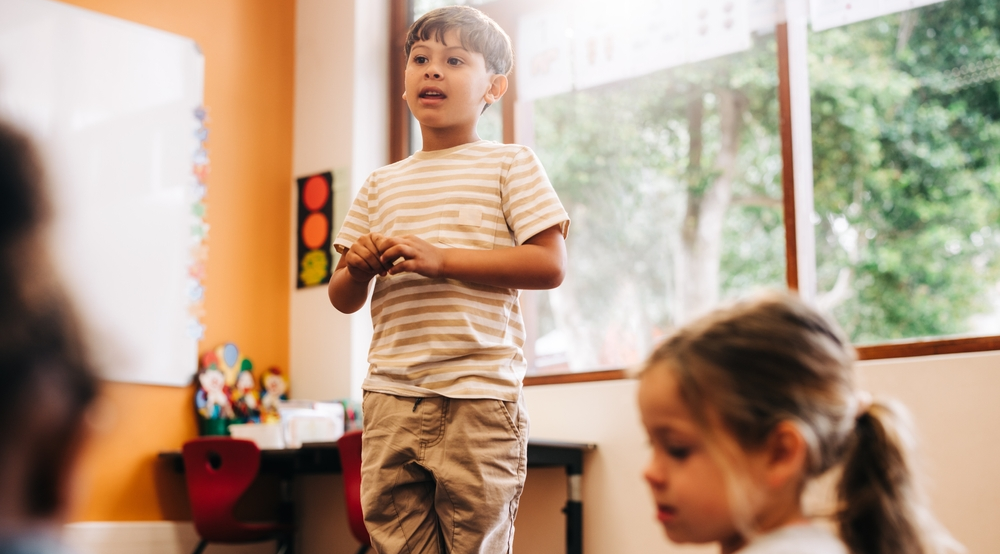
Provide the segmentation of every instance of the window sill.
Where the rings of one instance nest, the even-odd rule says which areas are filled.
[[[926,340],[911,340],[856,347],[859,360],[875,360],[977,352],[1000,351],[1000,336],[978,337]],[[524,378],[524,386],[534,386],[620,380],[630,378],[629,371],[624,369],[594,371],[540,375],[529,375]]]
[[[859,360],[869,360],[966,353],[1000,350],[1000,336],[991,336],[989,337],[975,337],[944,339],[910,340],[863,346],[856,346]]]
[[[573,373],[566,373],[546,375],[529,375],[524,378],[523,385],[528,386],[574,383],[591,382],[625,379],[629,377],[627,370],[621,369],[592,371]]]

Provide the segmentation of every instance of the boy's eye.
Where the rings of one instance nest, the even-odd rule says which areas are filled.
[[[463,63],[461,59],[452,57],[454,58],[448,58],[447,63],[450,65],[459,65]]]
[[[420,64],[426,63],[427,59],[425,56],[421,55],[415,55],[413,59],[414,62]]]

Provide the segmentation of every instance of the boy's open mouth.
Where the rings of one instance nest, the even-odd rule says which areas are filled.
[[[440,99],[447,98],[445,94],[439,90],[433,89],[426,89],[421,91],[419,95],[420,98],[436,99]]]

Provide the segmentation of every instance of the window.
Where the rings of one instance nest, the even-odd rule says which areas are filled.
[[[665,333],[725,300],[764,286],[784,286],[785,265],[775,43],[773,33],[757,37],[747,51],[535,100],[533,144],[572,219],[568,274],[560,289],[539,293],[535,369],[539,373],[627,367],[639,363]]]
[[[1000,335],[1000,101],[1000,34],[997,2],[980,0],[951,0],[924,7],[814,33],[809,38],[817,226],[817,268],[820,304],[829,309],[857,344],[937,336]]]
[[[633,9],[600,10],[605,3],[498,0],[476,4],[509,31],[519,52],[511,91],[486,126],[501,126],[504,139],[533,146],[572,217],[569,275],[559,290],[525,294],[533,375],[602,371],[611,376],[642,359],[661,336],[718,303],[764,287],[797,286],[794,225],[811,225],[815,233],[816,302],[835,316],[858,346],[862,358],[1000,349],[1000,52],[1000,8],[989,0],[924,0],[922,8],[882,15],[869,11],[850,23],[828,3],[815,3],[808,40],[815,214],[796,214],[792,197],[786,25],[776,23],[777,1],[707,2],[685,18],[663,8],[673,3],[630,0]],[[525,61],[532,50],[559,49],[572,60],[569,69],[546,67],[552,79],[538,79],[539,66]],[[656,56],[621,56],[622,51],[677,39],[693,21],[712,38],[699,43],[694,31],[673,50],[662,45]],[[735,22],[743,39],[710,36]],[[415,11],[454,2],[415,2]],[[749,12],[727,20],[733,5]]]

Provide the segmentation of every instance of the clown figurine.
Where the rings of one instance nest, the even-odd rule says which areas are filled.
[[[236,421],[239,423],[259,423],[261,418],[260,415],[260,404],[259,395],[256,386],[256,381],[251,370],[247,369],[243,369],[238,373],[232,393],[231,398],[233,409],[236,415]]]
[[[287,400],[287,396],[288,384],[281,370],[277,367],[270,367],[261,377],[262,394],[261,399],[261,419],[263,423],[274,423],[280,421],[280,417],[278,409],[280,401]]]
[[[214,364],[202,368],[198,375],[199,387],[195,397],[196,409],[202,421],[202,434],[225,434],[228,420],[234,415],[223,373]]]

